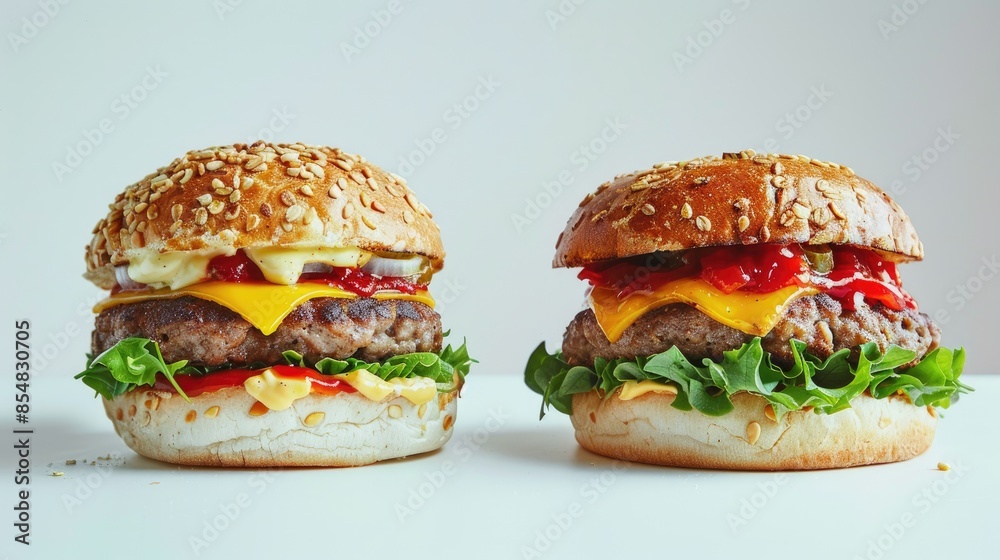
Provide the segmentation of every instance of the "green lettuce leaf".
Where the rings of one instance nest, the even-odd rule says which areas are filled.
[[[675,347],[657,355],[633,359],[596,359],[593,367],[571,366],[564,361],[561,352],[549,353],[543,342],[531,353],[524,374],[525,385],[542,396],[540,419],[549,407],[570,415],[572,409],[572,395],[597,390],[608,396],[627,381],[652,381],[673,386],[679,391],[671,406],[683,410],[696,410],[709,416],[721,416],[733,410],[731,395],[743,391],[763,397],[771,404],[778,418],[789,412],[811,407],[818,413],[832,413],[849,408],[851,400],[867,391],[875,398],[884,398],[901,391],[916,405],[947,408],[959,395],[974,390],[959,381],[965,359],[964,349],[937,348],[912,367],[902,367],[916,359],[916,353],[891,345],[883,354],[875,343],[866,343],[856,349],[857,360],[851,359],[852,352],[844,348],[824,360],[807,353],[805,342],[790,340],[794,364],[786,368],[773,364],[769,353],[763,350],[758,336],[737,349],[725,352],[720,362],[704,358],[700,365],[693,364]]]
[[[89,358],[86,369],[75,376],[108,400],[142,386],[154,386],[157,374],[162,374],[174,387],[181,396],[189,400],[173,378],[177,375],[204,375],[231,367],[227,365],[212,367],[193,367],[185,360],[168,364],[163,359],[157,342],[144,338],[133,337],[124,339],[95,358]],[[293,350],[282,353],[288,365],[309,367],[327,375],[347,373],[363,369],[383,379],[418,377],[428,377],[435,381],[439,392],[450,392],[464,380],[475,360],[469,356],[465,340],[460,347],[454,348],[449,344],[439,354],[423,352],[394,356],[380,363],[367,362],[353,358],[342,360],[324,358],[315,363],[310,363]],[[252,364],[249,369],[262,369],[267,364]]]

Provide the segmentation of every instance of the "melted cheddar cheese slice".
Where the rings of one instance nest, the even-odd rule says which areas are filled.
[[[156,299],[166,299],[184,296],[191,296],[214,302],[236,312],[266,335],[272,334],[288,314],[300,305],[312,299],[323,297],[346,299],[359,298],[356,294],[323,284],[303,283],[290,285],[220,282],[213,281],[195,284],[176,290],[163,289],[150,292],[129,293],[123,292],[102,300],[95,305],[94,312],[98,313],[113,306]],[[413,294],[390,292],[376,293],[373,298],[379,300],[402,300],[423,303],[433,308],[436,303],[425,289]]]
[[[691,305],[718,322],[749,334],[763,336],[771,330],[781,317],[786,309],[795,299],[819,292],[814,288],[792,286],[764,294],[737,291],[730,294],[726,294],[700,278],[686,278],[666,283],[650,293],[634,293],[620,300],[617,289],[597,286],[593,288],[589,300],[598,323],[610,342],[617,342],[626,329],[647,312],[672,303],[683,303]]]

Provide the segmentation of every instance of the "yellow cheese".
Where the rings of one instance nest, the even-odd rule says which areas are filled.
[[[434,399],[437,393],[437,386],[433,379],[423,377],[405,378],[394,378],[387,381],[365,370],[360,370],[332,377],[341,380],[353,387],[361,394],[373,401],[380,401],[390,396],[400,396],[408,400],[415,405],[424,404]]]
[[[294,401],[305,397],[310,393],[311,385],[311,379],[307,377],[297,378],[279,376],[269,367],[260,374],[247,378],[243,384],[247,392],[270,410],[284,410],[290,407]]]
[[[649,380],[641,381],[626,381],[622,386],[618,396],[620,400],[631,400],[650,392],[675,395],[679,392],[675,387]]]
[[[281,285],[265,283],[238,283],[213,281],[194,284],[178,290],[158,290],[151,292],[123,292],[105,299],[95,305],[94,312],[99,313],[105,309],[118,305],[156,299],[165,299],[186,296],[193,296],[220,304],[239,314],[266,335],[272,334],[288,314],[300,305],[311,299],[322,297],[353,299],[359,297],[353,293],[323,284],[305,283],[290,285]],[[373,298],[379,300],[388,300],[392,299],[419,302],[434,308],[435,302],[425,289],[411,295],[394,292],[376,293]]]
[[[778,321],[789,304],[800,297],[817,293],[817,289],[792,286],[769,293],[762,294],[738,291],[726,294],[700,278],[684,278],[664,284],[651,293],[634,293],[621,300],[617,297],[618,289],[597,286],[593,289],[589,299],[598,323],[610,342],[616,342],[629,326],[649,311],[673,303],[686,303],[698,309],[716,321],[746,333],[761,336],[766,335]]]

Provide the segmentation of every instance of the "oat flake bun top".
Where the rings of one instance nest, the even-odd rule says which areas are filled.
[[[110,206],[110,213],[95,226],[93,239],[86,250],[87,277],[100,286],[113,285],[113,266],[128,263],[131,257],[153,250],[160,252],[284,246],[359,247],[364,250],[421,254],[430,260],[434,270],[442,267],[444,255],[439,229],[427,207],[419,202],[402,177],[385,171],[358,156],[335,148],[298,144],[275,144],[259,141],[251,145],[239,144],[191,151],[125,189]]]
[[[661,163],[648,170],[620,176],[584,199],[557,242],[554,267],[577,267],[601,260],[629,257],[659,251],[676,251],[705,246],[766,243],[851,244],[893,253],[901,260],[922,260],[924,250],[906,213],[883,191],[868,181],[855,175],[849,167],[801,156],[772,154],[766,155],[748,150],[676,163]]]

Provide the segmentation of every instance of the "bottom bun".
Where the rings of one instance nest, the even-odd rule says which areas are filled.
[[[436,450],[443,446],[451,436],[457,408],[457,392],[443,393],[424,405],[415,405],[400,397],[375,402],[357,393],[339,393],[333,396],[312,393],[283,410],[267,410],[241,387],[232,387],[193,397],[189,403],[175,393],[137,390],[104,402],[106,411],[117,432],[131,449],[143,456],[171,463],[200,466],[255,467],[359,466]]]
[[[852,408],[832,414],[799,411],[786,414],[777,422],[764,413],[768,403],[764,398],[746,393],[733,394],[734,411],[720,417],[707,416],[695,410],[684,411],[671,407],[675,395],[664,393],[648,393],[628,401],[620,400],[616,394],[606,399],[593,392],[574,395],[571,416],[578,442],[587,450],[609,457],[631,461],[671,466],[739,470],[796,470],[837,468],[907,460],[923,453],[932,443],[937,421],[934,409],[914,405],[901,396],[884,399],[861,396],[851,401]]]

